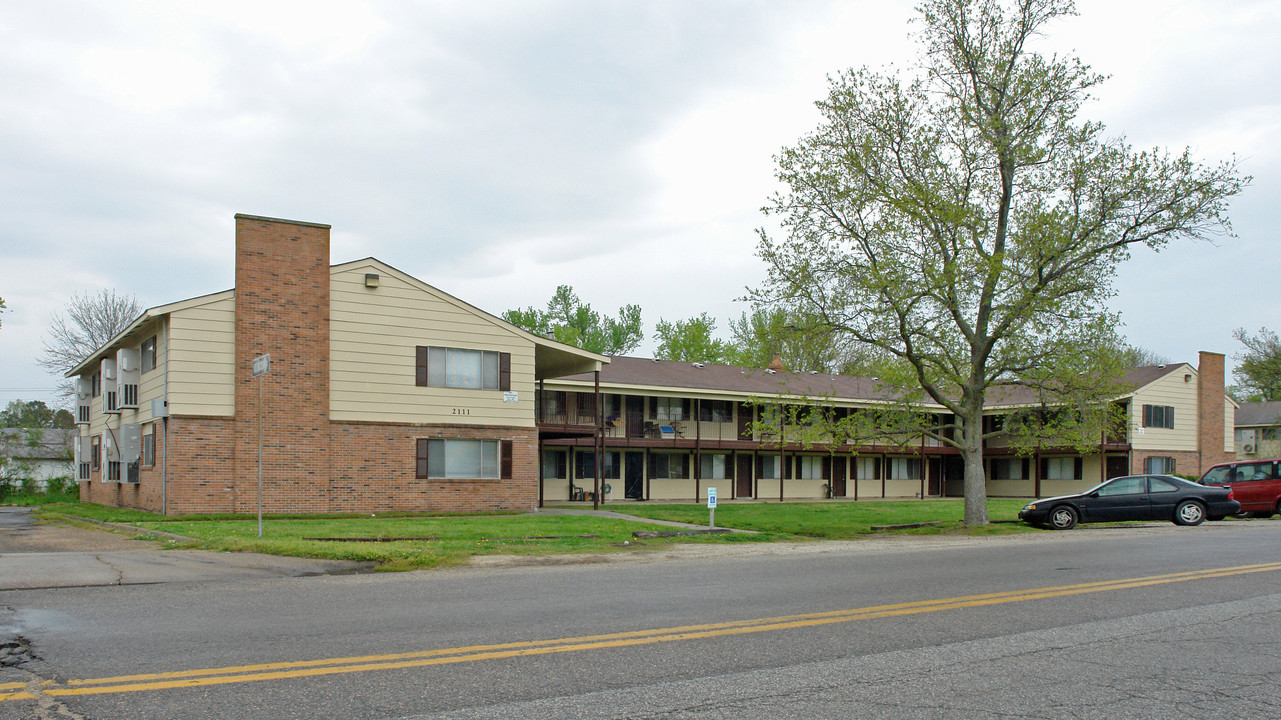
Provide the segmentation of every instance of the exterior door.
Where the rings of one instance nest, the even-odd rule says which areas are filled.
[[[736,464],[736,487],[735,498],[749,498],[753,497],[753,456],[750,454],[738,454]]]
[[[1115,455],[1106,457],[1106,479],[1110,479],[1123,476],[1129,474],[1128,459],[1124,456]]]
[[[847,474],[846,469],[847,464],[845,457],[832,457],[831,497],[846,497],[846,483]]]
[[[626,499],[640,500],[644,499],[644,452],[639,452],[630,451],[625,453],[624,470],[625,495]]]

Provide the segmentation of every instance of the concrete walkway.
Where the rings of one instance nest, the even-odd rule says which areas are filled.
[[[540,509],[530,515],[566,515],[591,516],[652,524],[676,528],[699,530],[705,530],[709,528],[708,524],[695,524],[649,518],[631,515],[611,510],[599,510],[571,508],[554,507]],[[717,527],[719,529],[734,532],[755,533],[756,531]]]
[[[373,563],[298,558],[249,553],[230,553],[195,550],[162,550],[154,544],[115,533],[56,524],[35,523],[30,508],[0,507],[0,591],[47,588],[294,577],[359,572],[373,567]]]

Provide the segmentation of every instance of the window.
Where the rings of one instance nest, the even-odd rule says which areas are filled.
[[[1113,496],[1122,495],[1141,494],[1146,492],[1146,478],[1139,476],[1132,476],[1118,479],[1101,487],[1098,492],[1100,496]]]
[[[1240,474],[1240,481],[1256,481],[1269,480],[1273,479],[1273,462],[1256,462],[1254,463],[1244,463],[1235,467]]]
[[[1173,492],[1179,490],[1179,487],[1173,483],[1158,477],[1150,477],[1149,482],[1150,492],[1155,493]]]
[[[541,396],[541,405],[544,418],[562,418],[566,414],[565,409],[566,393],[562,391],[544,391]]]
[[[91,457],[92,469],[97,472],[101,466],[101,436],[94,436],[92,439],[92,453]]]
[[[1171,406],[1149,405],[1142,405],[1142,427],[1149,427],[1173,429],[1175,427],[1174,422],[1174,414],[1175,408]]]
[[[512,455],[512,442],[507,440],[438,439],[419,438],[417,442],[416,477],[438,479],[506,479],[511,477]]]
[[[801,479],[821,479],[824,477],[823,466],[824,457],[814,456],[801,456],[796,458],[796,462],[797,476]]]
[[[1157,456],[1144,459],[1144,472],[1151,474],[1171,474],[1175,472],[1175,460],[1171,457],[1164,457]]]
[[[732,404],[730,401],[708,400],[701,400],[699,406],[699,417],[700,421],[709,422],[717,422],[724,423],[732,421]]]
[[[996,480],[1018,480],[1027,478],[1026,458],[996,458],[991,461],[991,479]]]
[[[99,397],[101,393],[101,371],[95,372],[91,375],[91,397]]]
[[[880,479],[880,457],[855,457],[854,464],[855,477],[859,479]]]
[[[1083,464],[1081,458],[1063,457],[1056,458],[1043,458],[1042,463],[1042,478],[1049,480],[1078,480],[1082,479]]]
[[[416,385],[423,386],[463,389],[510,390],[510,353],[452,348],[418,346],[416,350]]]
[[[155,466],[155,424],[148,424],[147,430],[142,437],[142,464],[145,466]]]
[[[888,459],[888,479],[918,479],[922,478],[922,462],[920,458],[910,457],[897,457]]]
[[[1228,483],[1233,481],[1232,466],[1222,466],[1210,469],[1201,480],[1202,484],[1209,485],[1213,484]]]
[[[778,479],[780,476],[780,458],[776,455],[764,455],[758,457],[758,477],[762,479]]]
[[[666,453],[651,453],[650,458],[650,477],[658,479],[683,479],[689,477],[690,456],[686,454]]]
[[[542,474],[544,478],[566,478],[567,460],[565,451],[557,450],[544,450],[542,458]]]
[[[689,400],[680,398],[655,397],[650,399],[653,418],[658,421],[683,421],[689,417]]]
[[[576,452],[576,458],[575,477],[583,479],[595,479],[595,451]],[[607,479],[620,479],[620,474],[619,464],[620,452],[608,451],[602,454],[602,478]]]
[[[728,479],[727,470],[729,466],[729,455],[725,454],[703,454],[700,458],[700,477],[706,479]]]
[[[156,368],[156,337],[152,336],[141,343],[140,349],[141,361],[141,372],[145,373]]]

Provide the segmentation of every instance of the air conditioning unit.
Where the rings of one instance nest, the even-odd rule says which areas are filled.
[[[1244,444],[1242,449],[1245,454],[1254,454],[1256,450],[1255,444]]]

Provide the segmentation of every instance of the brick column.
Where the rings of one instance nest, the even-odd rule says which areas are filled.
[[[1198,382],[1198,449],[1200,453],[1200,466],[1198,473],[1203,472],[1213,464],[1230,460],[1229,454],[1224,451],[1225,435],[1224,431],[1225,379],[1224,354],[1201,351],[1199,355]]]
[[[235,459],[236,509],[241,512],[254,512],[257,502],[259,403],[259,382],[266,408],[263,418],[264,510],[270,512],[327,511],[330,501],[329,353],[330,278],[329,259],[330,226],[236,214],[235,309]],[[270,373],[261,379],[250,376],[253,359],[263,354],[271,354]]]

